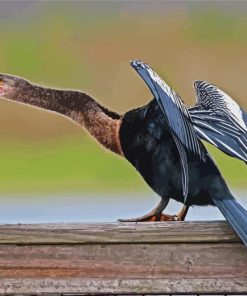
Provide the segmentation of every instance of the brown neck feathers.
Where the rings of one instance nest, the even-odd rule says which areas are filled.
[[[118,154],[123,155],[122,151],[119,136],[119,130],[121,123],[121,117],[117,114],[109,111],[103,107],[98,104],[95,100],[86,94],[83,94],[84,98],[83,111],[73,110],[66,112],[66,115],[76,122],[85,127],[88,132],[100,143],[106,148]]]
[[[16,101],[52,111],[62,114],[76,122],[86,129],[96,140],[106,148],[118,154],[122,155],[122,152],[119,137],[119,128],[121,124],[121,116],[113,112],[109,111],[105,108],[101,106],[91,97],[88,94],[77,91],[51,89],[42,87],[29,83],[24,86],[12,89],[10,93],[5,96],[8,99]]]

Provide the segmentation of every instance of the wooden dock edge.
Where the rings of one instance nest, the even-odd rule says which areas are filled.
[[[33,294],[122,294],[217,294],[247,294],[247,250],[233,231],[225,221],[209,221],[207,222],[170,222],[136,223],[80,223],[58,224],[36,224],[0,225],[0,294]]]

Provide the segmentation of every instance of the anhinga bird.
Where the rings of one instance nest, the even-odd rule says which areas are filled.
[[[109,111],[98,103],[88,94],[73,90],[61,90],[42,87],[31,83],[25,79],[5,74],[0,74],[0,96],[6,99],[16,101],[59,113],[71,119],[87,129],[89,133],[108,149],[126,158],[142,176],[148,185],[161,197],[161,201],[154,210],[142,217],[119,221],[153,221],[184,220],[190,206],[195,205],[217,205],[220,210],[247,246],[247,212],[234,198],[216,165],[199,138],[205,139],[230,155],[246,161],[247,150],[246,139],[247,122],[245,112],[232,100],[215,87],[203,82],[195,82],[198,99],[197,104],[192,108],[188,110],[179,97],[148,65],[140,61],[132,61],[131,64],[146,83],[154,96],[153,100],[143,107],[131,110],[122,115]],[[162,213],[171,198],[184,204],[183,208],[179,214],[173,216]],[[239,147],[239,141],[244,144]],[[232,103],[236,109],[230,107]]]

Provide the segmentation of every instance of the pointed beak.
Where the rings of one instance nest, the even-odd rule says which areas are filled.
[[[10,92],[15,86],[15,77],[8,74],[1,74],[0,72],[0,96],[2,96]]]
[[[4,82],[2,78],[2,75],[0,75],[0,96],[4,94]]]

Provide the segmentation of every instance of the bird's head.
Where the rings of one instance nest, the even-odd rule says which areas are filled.
[[[22,78],[15,76],[14,76],[7,74],[0,74],[0,97],[10,98],[16,94],[16,92],[22,91],[24,89],[29,85],[29,82],[26,80]]]

